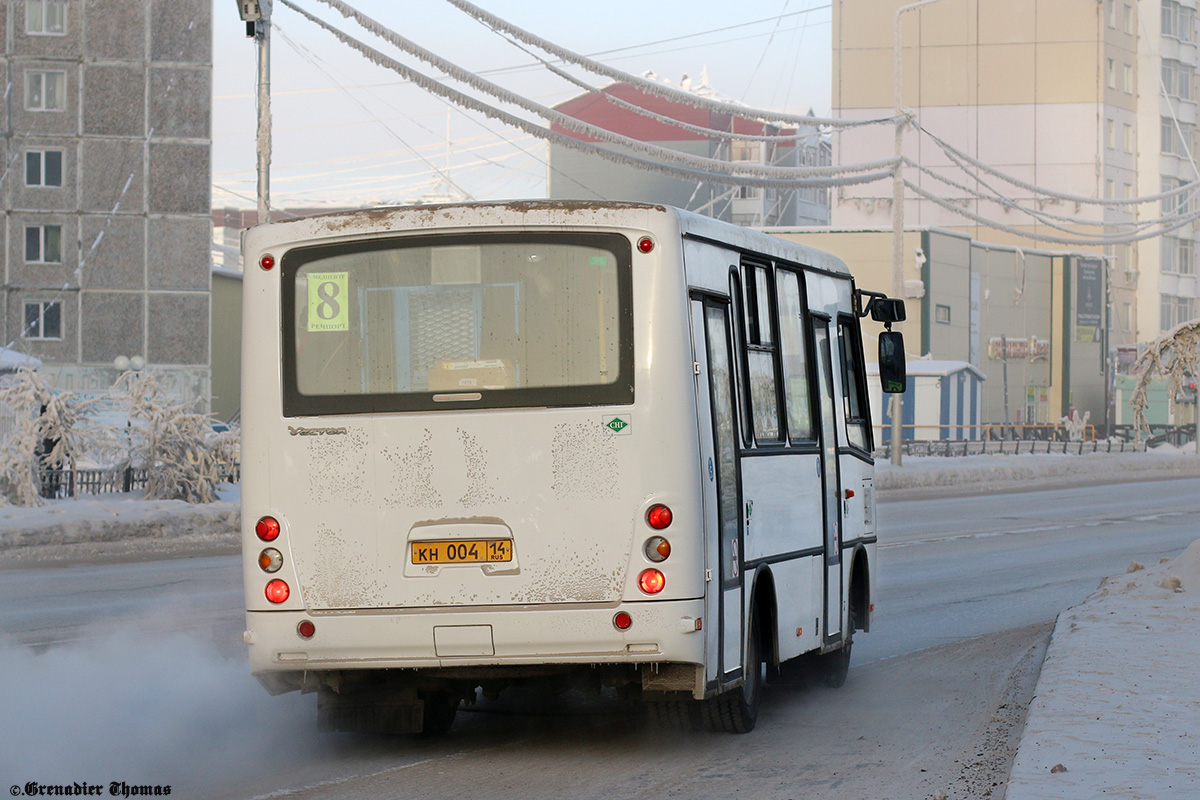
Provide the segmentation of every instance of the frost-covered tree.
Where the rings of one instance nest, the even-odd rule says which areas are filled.
[[[238,459],[239,437],[236,431],[214,432],[212,417],[197,412],[192,405],[178,401],[169,396],[153,371],[125,372],[118,378],[114,391],[131,419],[129,430],[130,448],[134,465],[149,469],[145,495],[149,499],[178,499],[193,503],[209,503],[217,500],[216,489],[232,472]]]
[[[1148,386],[1155,375],[1165,375],[1167,379],[1167,394],[1170,407],[1174,411],[1175,399],[1185,382],[1189,382],[1192,376],[1200,375],[1200,319],[1195,319],[1177,326],[1148,345],[1146,349],[1139,357],[1134,367],[1139,376],[1132,393],[1131,402],[1136,430],[1141,434],[1149,429],[1146,414]]]
[[[89,417],[99,399],[81,397],[74,392],[50,390],[34,369],[22,368],[0,380],[0,408],[5,409],[7,418],[0,448],[0,502],[30,507],[41,505],[39,468],[68,468],[79,455],[104,445],[110,432],[102,426],[92,424]]]

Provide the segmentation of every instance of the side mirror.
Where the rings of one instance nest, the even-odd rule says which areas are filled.
[[[879,350],[878,365],[882,391],[886,393],[904,393],[907,385],[905,355],[902,333],[893,331],[884,331],[879,334]],[[900,303],[901,320],[903,318],[903,301],[888,301]]]
[[[903,300],[883,297],[875,297],[870,304],[870,310],[871,318],[875,321],[884,323],[903,322],[906,318],[905,304]]]

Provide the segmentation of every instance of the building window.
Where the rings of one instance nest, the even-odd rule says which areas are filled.
[[[1116,145],[1115,128],[1115,122],[1111,119],[1106,119],[1106,146],[1110,149],[1115,149]]]
[[[65,111],[66,85],[66,73],[61,71],[28,70],[25,74],[25,109],[31,111]]]
[[[1135,33],[1135,17],[1133,7],[1130,5],[1126,4],[1123,11],[1124,29],[1126,33],[1131,35]]]
[[[1135,150],[1134,127],[1126,122],[1123,127],[1123,148],[1125,153],[1132,154]]]
[[[34,35],[63,35],[65,31],[66,0],[25,0],[26,20],[25,29],[27,34]]]
[[[62,230],[60,225],[25,226],[25,262],[30,263],[62,263],[61,238]]]
[[[1176,124],[1171,118],[1161,118],[1161,153],[1182,156],[1186,156],[1187,152],[1184,145],[1185,137],[1190,138],[1188,130],[1181,131],[1177,129]],[[1181,123],[1180,128],[1191,128],[1185,124]]]
[[[1116,0],[1107,0],[1106,4],[1107,8],[1107,27],[1116,29],[1117,9]]]
[[[1162,63],[1162,75],[1163,89],[1168,96],[1190,101],[1193,96],[1192,86],[1195,72],[1193,66],[1173,59],[1163,58]]]
[[[1128,64],[1123,64],[1123,87],[1125,92],[1131,94],[1134,92],[1134,74],[1132,66]]]
[[[1115,181],[1111,179],[1107,179],[1105,185],[1105,199],[1114,199],[1115,191]]]
[[[1116,78],[1115,61],[1111,57],[1106,60],[1106,80],[1108,88],[1112,89],[1116,89]]]
[[[1181,5],[1177,0],[1163,0],[1161,8],[1161,26],[1163,35],[1174,37],[1186,42],[1194,41],[1195,33],[1195,10]]]
[[[947,324],[951,324],[951,309],[949,305],[936,304],[935,309],[935,321],[938,323]]]
[[[24,306],[24,314],[25,326],[22,333],[22,338],[29,339],[38,339],[57,340],[62,338],[61,319],[61,301],[49,301],[47,302],[27,302]]]
[[[1196,270],[1195,255],[1195,241],[1188,237],[1177,239],[1177,270],[1180,274],[1191,275],[1195,274]]]
[[[62,150],[28,150],[26,154],[26,163],[25,186],[30,187],[62,187],[63,155]]]

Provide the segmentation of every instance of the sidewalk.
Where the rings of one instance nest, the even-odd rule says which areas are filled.
[[[1200,615],[1200,539],[1174,560],[1112,577],[1081,604],[1062,613],[1058,619],[1008,783],[1006,800],[1096,800],[1109,797],[1154,800],[1200,797]]]

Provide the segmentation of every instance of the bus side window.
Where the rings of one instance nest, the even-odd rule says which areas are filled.
[[[775,355],[775,337],[772,322],[770,276],[767,267],[750,264],[744,266],[744,285],[746,344],[746,359],[754,439],[758,442],[780,442],[782,438],[779,410],[778,386]]]
[[[780,269],[777,273],[777,282],[779,317],[779,344],[783,374],[783,385],[789,438],[793,441],[814,441],[816,437],[811,403],[809,369],[807,355],[806,329],[803,317],[803,295],[800,288],[800,277],[796,272]]]
[[[863,391],[865,387],[864,374],[863,351],[857,327],[854,322],[845,318],[839,318],[839,346],[844,393],[843,402],[846,424],[848,444],[856,448],[869,451],[871,447],[871,435],[867,411],[867,403]]]

